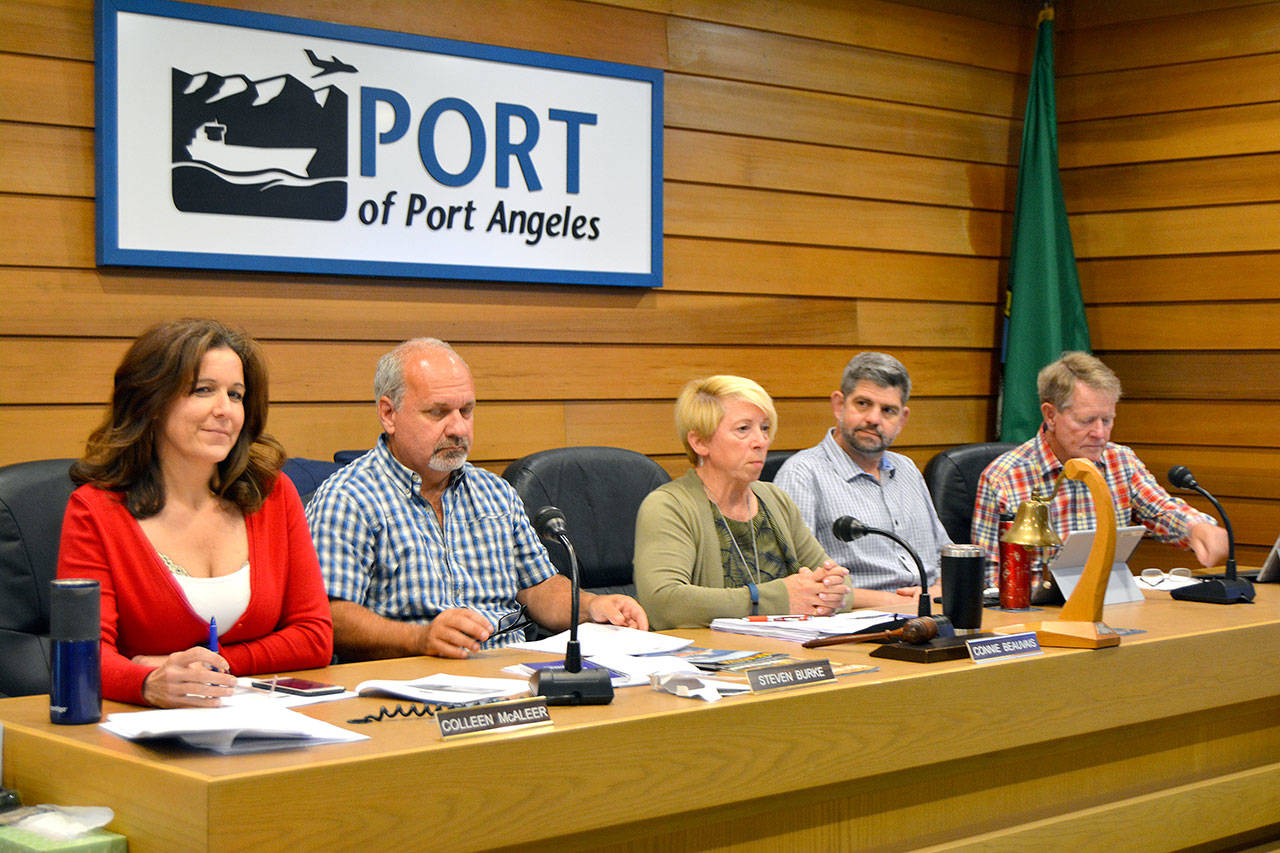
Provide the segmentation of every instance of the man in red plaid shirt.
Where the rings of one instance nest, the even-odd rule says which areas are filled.
[[[1226,532],[1213,519],[1167,493],[1129,447],[1109,442],[1121,389],[1117,376],[1098,359],[1083,352],[1069,352],[1041,370],[1036,381],[1044,420],[1036,436],[991,462],[980,478],[973,519],[973,542],[984,549],[988,558],[988,587],[998,583],[999,537],[1008,524],[1001,525],[1002,514],[1011,520],[1020,504],[1037,488],[1048,497],[1067,459],[1080,457],[1092,460],[1104,476],[1112,497],[1118,526],[1143,524],[1155,538],[1191,550],[1204,567],[1221,564],[1229,551]],[[1084,482],[1064,480],[1050,508],[1050,523],[1061,538],[1076,530],[1096,528],[1096,510]]]

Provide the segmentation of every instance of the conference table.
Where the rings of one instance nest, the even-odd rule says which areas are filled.
[[[620,689],[610,706],[552,707],[553,726],[443,740],[433,719],[393,719],[356,727],[345,722],[395,701],[368,697],[305,706],[302,712],[371,735],[368,741],[232,757],[130,742],[92,726],[52,726],[45,695],[0,700],[5,786],[19,790],[25,802],[109,806],[132,851],[361,849],[462,850],[500,848],[670,850],[1078,849],[1151,851],[1280,836],[1280,589],[1259,585],[1255,604],[1228,606],[1171,601],[1166,593],[1148,592],[1144,601],[1105,607],[1109,626],[1134,630],[1117,647],[1098,650],[1045,649],[1045,654],[980,664],[965,659],[926,664],[872,658],[870,643],[804,650],[794,643],[704,630],[673,631],[703,647],[776,651],[878,667],[824,684],[704,702],[640,687]],[[437,672],[497,676],[504,665],[548,657],[525,651],[482,652],[465,661],[416,658],[338,665],[303,674],[350,688],[369,678],[412,679]],[[1029,615],[986,610],[984,628],[1026,620]],[[106,712],[132,709],[106,702]]]

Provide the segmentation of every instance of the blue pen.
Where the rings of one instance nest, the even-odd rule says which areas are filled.
[[[211,618],[209,624],[208,647],[213,653],[218,653],[219,649],[218,632],[216,622],[216,618]]]

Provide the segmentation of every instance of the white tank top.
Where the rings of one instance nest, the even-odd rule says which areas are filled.
[[[183,574],[174,573],[174,578],[186,596],[193,611],[203,620],[216,619],[219,636],[230,629],[243,615],[249,602],[251,589],[249,563],[247,562],[238,570],[228,575],[210,578],[194,577]],[[165,563],[172,567],[172,562],[164,557]]]

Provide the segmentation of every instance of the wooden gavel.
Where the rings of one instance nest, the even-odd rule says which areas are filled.
[[[909,620],[898,629],[869,633],[856,633],[833,635],[809,640],[801,645],[805,648],[814,648],[832,645],[893,638],[899,638],[908,643],[915,645],[927,643],[939,634],[938,622],[933,617],[917,617]]]

